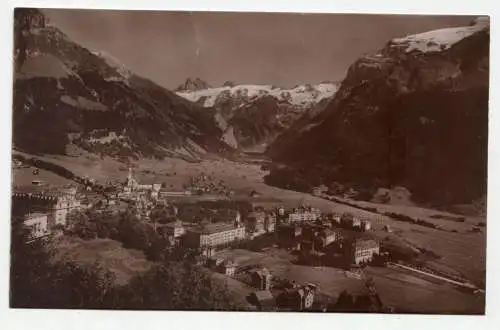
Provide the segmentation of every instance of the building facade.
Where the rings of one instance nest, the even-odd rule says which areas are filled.
[[[230,243],[236,240],[241,240],[245,238],[245,228],[238,223],[233,224],[231,223],[212,223],[203,226],[199,226],[195,228],[191,228],[186,231],[185,241],[188,246],[194,248],[212,248]]]
[[[275,311],[276,307],[275,300],[271,292],[267,290],[260,290],[262,291],[257,291],[252,293],[250,297],[254,301],[256,306],[258,310],[263,311]]]
[[[152,184],[141,184],[134,178],[133,173],[131,168],[129,168],[128,175],[123,187],[123,191],[120,193],[120,197],[125,198],[129,197],[134,197],[138,195],[146,195],[150,198],[155,200],[159,199],[159,195],[161,187],[161,184],[156,183]]]
[[[342,238],[342,233],[338,230],[327,229],[329,228],[321,230],[318,234],[318,237],[320,241],[321,246],[323,249],[336,242],[340,241]]]
[[[302,227],[297,224],[285,224],[287,225],[282,225],[277,228],[277,235],[279,244],[287,248],[291,248],[298,249],[300,246],[300,241],[302,237]]]
[[[169,223],[163,226],[164,233],[175,238],[179,238],[184,235],[186,231],[181,221],[174,221],[176,222]]]
[[[271,213],[267,214],[264,220],[264,230],[268,233],[276,232],[275,231],[276,229],[277,217],[275,213]]]
[[[321,216],[321,212],[319,209],[313,208],[297,208],[288,214],[288,221],[289,223],[300,222],[310,222],[318,220]]]
[[[380,247],[379,243],[374,240],[370,239],[360,239],[353,242],[349,251],[351,262],[357,265],[369,262],[373,260],[374,255],[380,254]]]
[[[362,231],[370,231],[371,229],[371,222],[368,220],[362,220],[360,226]]]
[[[348,228],[360,228],[361,226],[361,220],[357,217],[350,213],[346,212],[347,213],[342,214],[340,221],[341,225]]]
[[[316,291],[316,287],[313,285],[306,285],[304,286],[299,286],[292,289],[284,292],[278,297],[277,302],[278,306],[283,309],[294,311],[298,311],[309,310],[313,307]]]
[[[220,266],[220,271],[225,275],[233,278],[236,272],[237,264],[231,260],[225,260]]]
[[[246,232],[251,235],[253,236],[257,236],[261,235],[265,233],[265,222],[266,216],[265,212],[259,211],[261,212],[254,211],[249,213],[246,217],[245,222]]]
[[[14,215],[23,215],[33,213],[47,213],[49,230],[54,226],[58,225],[63,226],[67,226],[67,218],[70,213],[74,211],[79,210],[81,206],[79,201],[76,196],[77,190],[73,187],[56,188],[40,187],[31,187],[15,188],[12,195],[12,210]]]
[[[272,280],[272,276],[268,269],[267,268],[264,268],[253,271],[251,276],[252,280],[252,283],[254,287],[260,290],[270,290],[271,288]]]
[[[32,213],[30,214],[26,214],[23,222],[26,227],[30,229],[31,238],[35,239],[43,237],[50,233],[48,222],[48,218],[47,214],[43,213]]]

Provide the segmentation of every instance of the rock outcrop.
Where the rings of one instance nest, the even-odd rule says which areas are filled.
[[[380,187],[402,186],[408,188],[415,200],[438,204],[445,204],[469,202],[484,195],[486,190],[487,140],[489,81],[489,20],[480,18],[467,27],[443,29],[392,40],[376,54],[359,59],[349,69],[346,77],[334,98],[320,116],[303,125],[303,130],[289,142],[271,146],[268,153],[275,161],[287,165],[276,167],[268,178],[268,182],[282,182],[279,176],[295,174],[300,182],[315,185],[336,181],[371,190],[370,197]]]
[[[217,121],[224,132],[225,139],[233,141],[231,145],[242,150],[249,151],[263,152],[278,136],[303,116],[313,116],[322,110],[327,101],[331,99],[337,89],[337,84],[329,82],[313,85],[299,85],[290,89],[286,89],[268,85],[236,85],[231,82],[226,82],[222,87],[192,90],[178,90],[177,94],[204,107],[215,110]]]

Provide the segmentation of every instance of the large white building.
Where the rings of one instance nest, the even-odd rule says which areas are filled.
[[[25,215],[23,223],[26,227],[30,229],[31,238],[36,239],[48,235],[50,231],[48,223],[48,217],[46,213],[31,213]]]
[[[380,246],[378,242],[372,239],[359,239],[354,241],[349,249],[346,249],[350,255],[351,260],[353,263],[358,265],[362,263],[366,263],[372,261],[375,255],[380,254]]]
[[[321,218],[321,211],[318,209],[309,207],[307,208],[297,208],[288,214],[288,219],[289,223],[311,221],[315,221]]]
[[[194,228],[187,229],[185,239],[187,246],[197,248],[212,248],[233,242],[234,240],[245,239],[245,233],[246,235],[245,227],[240,225],[239,223],[212,223],[210,224],[204,225]]]
[[[13,209],[14,214],[22,215],[41,212],[47,214],[49,229],[57,225],[66,226],[67,222],[67,218],[70,213],[81,208],[80,201],[76,198],[77,191],[75,187],[65,187],[61,188],[40,186],[29,186],[25,187],[15,188],[12,195]]]

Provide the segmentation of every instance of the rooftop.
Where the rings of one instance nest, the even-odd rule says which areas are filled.
[[[255,273],[261,276],[270,276],[271,274],[267,268],[260,268],[262,269],[255,270]]]
[[[375,248],[379,247],[379,243],[372,239],[358,239],[353,242],[353,246],[356,248]]]
[[[224,223],[218,222],[220,223],[211,223],[199,226],[200,227],[194,228],[193,227],[193,231],[199,232],[205,234],[211,234],[220,232],[224,232],[228,231],[233,230],[237,227],[232,223]]]
[[[262,218],[266,216],[266,213],[263,211],[253,211],[249,213],[248,212],[247,218],[256,218],[254,219]]]
[[[178,228],[183,227],[183,225],[181,221],[173,221],[175,222],[171,222],[164,225],[165,227],[174,228]]]
[[[41,217],[47,216],[47,214],[46,213],[38,212],[32,212],[34,213],[30,213],[25,215],[25,219],[29,219]]]
[[[311,212],[316,213],[320,212],[320,210],[316,208],[308,207],[301,207],[297,208],[294,208],[291,213],[307,213]]]
[[[65,187],[43,186],[39,186],[33,185],[31,186],[18,186],[13,188],[12,193],[26,194],[45,195],[54,197],[58,197],[70,195],[76,193],[76,187]]]
[[[326,228],[322,230],[321,230],[320,234],[323,234],[323,232],[325,236],[329,236],[334,235],[338,232],[341,232],[339,231],[334,229]]]
[[[263,291],[258,291],[254,292],[255,297],[256,297],[259,302],[259,303],[266,302],[266,304],[269,304],[274,302],[274,298],[271,292],[267,290],[261,290]]]

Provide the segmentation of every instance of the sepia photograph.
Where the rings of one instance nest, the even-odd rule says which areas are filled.
[[[11,186],[9,304],[11,309],[62,309],[148,311],[212,311],[485,315],[486,271],[488,128],[490,65],[490,17],[477,15],[433,15],[237,12],[15,8],[13,23],[12,85],[12,119]]]

